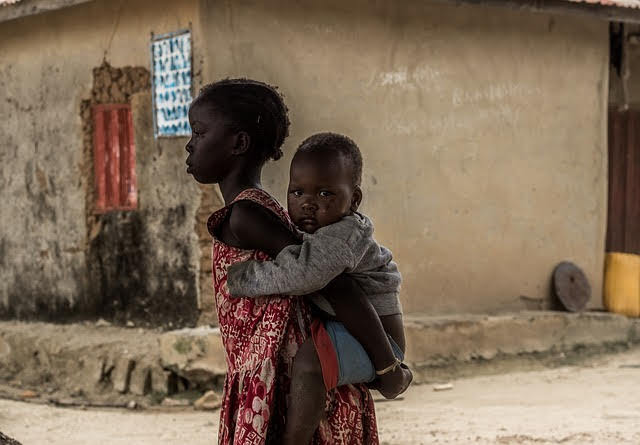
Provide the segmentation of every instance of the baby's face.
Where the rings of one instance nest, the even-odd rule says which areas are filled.
[[[336,222],[357,208],[360,201],[359,188],[353,185],[351,167],[348,161],[339,155],[331,154],[297,152],[291,164],[287,203],[289,215],[298,228],[307,233],[314,233],[317,229]]]

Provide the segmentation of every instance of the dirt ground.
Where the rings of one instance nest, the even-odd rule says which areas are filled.
[[[435,392],[433,385],[413,386],[401,401],[376,403],[382,444],[569,444],[640,444],[640,348],[619,354],[599,357],[579,366],[469,378],[452,381],[453,389]],[[219,412],[195,412],[184,408],[160,411],[137,411],[94,409],[87,410],[69,409],[4,400],[0,400],[0,430],[27,445],[60,445],[91,444],[110,445],[215,444]]]

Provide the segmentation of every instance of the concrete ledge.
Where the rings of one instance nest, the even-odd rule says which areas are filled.
[[[39,323],[0,322],[0,382],[31,387],[53,387],[70,391],[80,389],[89,397],[107,392],[145,395],[150,390],[168,393],[178,390],[180,378],[187,382],[187,387],[206,387],[219,382],[226,369],[226,360],[220,337],[219,329],[204,327],[166,332],[96,325],[92,324],[56,325]],[[427,382],[480,372],[478,364],[491,364],[491,373],[553,364],[544,360],[545,356],[564,356],[576,351],[610,351],[640,343],[640,320],[607,313],[593,312],[578,314],[536,311],[492,316],[470,315],[435,317],[414,314],[405,317],[407,341],[407,363],[414,369],[417,382]],[[508,369],[495,364],[510,361]]]
[[[556,352],[569,352],[577,348],[599,347],[605,345],[628,345],[640,342],[640,320],[603,312],[587,312],[578,314],[559,312],[532,311],[513,314],[491,316],[471,315],[458,315],[450,317],[434,317],[415,315],[406,316],[405,321],[407,340],[407,361],[415,367],[441,367],[456,363],[478,360],[491,360],[498,357]]]
[[[157,338],[159,333],[155,331],[96,325],[92,323],[82,324],[56,325],[44,323],[0,322],[0,382],[37,389],[41,393],[62,391],[69,394],[85,395],[93,399],[103,395],[127,393],[142,395],[153,390],[166,392],[170,375],[161,368]]]

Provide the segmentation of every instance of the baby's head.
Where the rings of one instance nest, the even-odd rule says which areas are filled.
[[[288,134],[289,122],[286,105],[276,88],[264,83],[248,79],[226,79],[204,86],[189,108],[189,119],[192,130],[192,137],[186,146],[188,171],[200,183],[218,183],[231,172],[253,167],[261,167],[269,159],[278,160],[282,155],[281,147]]]
[[[362,199],[362,192],[360,187],[362,172],[362,157],[359,149],[353,140],[345,136],[333,133],[318,133],[304,140],[297,150],[291,164],[287,203],[290,217],[299,229],[308,233],[314,233],[317,229],[336,222],[357,209]]]

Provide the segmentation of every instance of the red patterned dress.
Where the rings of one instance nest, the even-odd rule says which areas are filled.
[[[211,215],[207,227],[213,238],[213,278],[217,311],[222,339],[225,348],[228,370],[225,380],[219,432],[219,444],[230,445],[278,444],[282,436],[285,420],[286,397],[289,387],[292,362],[298,348],[308,334],[310,321],[309,311],[303,298],[291,297],[230,298],[227,286],[227,268],[234,263],[253,259],[263,261],[269,259],[266,253],[254,250],[245,250],[229,246],[215,238],[215,230],[224,220],[229,210],[229,205]],[[313,440],[314,445],[342,445],[379,444],[373,400],[366,387],[349,385],[332,390],[327,397],[327,420],[322,421]],[[294,231],[293,225],[286,212],[275,199],[261,189],[248,189],[239,194],[234,201],[250,200],[270,210]]]

